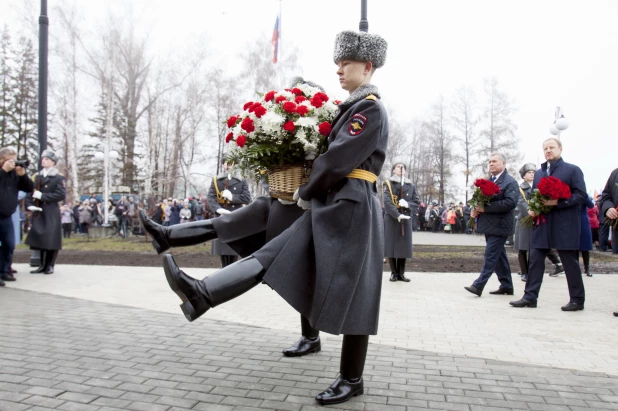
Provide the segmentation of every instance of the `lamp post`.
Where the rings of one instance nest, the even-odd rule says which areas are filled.
[[[564,116],[560,107],[556,107],[555,118],[554,123],[550,126],[549,130],[551,134],[556,136],[560,140],[560,135],[562,131],[566,130],[569,126],[569,122]]]
[[[109,188],[109,170],[110,160],[118,159],[118,152],[114,150],[110,150],[110,145],[108,140],[106,139],[103,152],[95,152],[94,156],[96,160],[103,160],[104,170],[104,183],[103,194],[104,216],[104,221],[103,226],[109,226],[108,215],[109,211],[107,202],[110,195]]]
[[[361,0],[361,19],[359,25],[359,31],[364,32],[368,32],[367,8],[367,0]]]

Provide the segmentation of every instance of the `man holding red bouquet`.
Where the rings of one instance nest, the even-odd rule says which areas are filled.
[[[552,248],[557,249],[565,269],[571,302],[560,308],[564,311],[576,311],[584,309],[585,293],[580,267],[577,260],[581,227],[579,217],[580,210],[587,198],[586,187],[581,169],[575,165],[564,162],[561,157],[562,149],[562,143],[556,138],[548,138],[543,144],[544,155],[547,161],[541,165],[541,169],[536,171],[533,186],[533,190],[539,186],[542,178],[551,176],[556,178],[568,186],[571,194],[569,198],[560,198],[563,194],[557,193],[558,200],[543,200],[543,205],[551,208],[545,212],[539,222],[538,215],[533,211],[529,210],[529,215],[537,221],[534,226],[531,237],[529,272],[524,295],[522,299],[509,303],[515,307],[537,307],[537,301],[542,282],[545,265],[544,261],[547,254]]]
[[[486,240],[485,259],[483,267],[479,276],[471,286],[464,287],[467,291],[480,297],[484,288],[492,273],[496,272],[501,285],[498,290],[490,292],[490,294],[500,294],[513,295],[513,285],[510,267],[506,254],[505,245],[508,237],[514,233],[515,223],[514,210],[517,204],[519,195],[518,185],[515,179],[506,172],[506,159],[501,153],[493,153],[489,159],[489,170],[491,174],[489,181],[496,184],[499,189],[497,193],[490,197],[487,203],[477,203],[471,213],[472,218],[478,218],[477,227],[477,232],[485,234]],[[482,184],[474,183],[482,190]]]

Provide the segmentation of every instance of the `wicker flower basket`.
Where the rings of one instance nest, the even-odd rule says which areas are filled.
[[[293,201],[293,194],[299,187],[308,181],[311,170],[311,163],[309,162],[302,164],[292,164],[273,169],[267,171],[271,197],[284,200]]]

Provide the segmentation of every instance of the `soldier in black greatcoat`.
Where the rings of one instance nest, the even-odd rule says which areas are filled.
[[[55,262],[58,252],[62,247],[61,215],[58,203],[65,200],[66,187],[64,178],[55,166],[58,160],[56,154],[50,150],[45,150],[42,154],[41,162],[43,170],[34,176],[34,192],[29,194],[26,198],[27,209],[32,212],[32,223],[25,242],[32,249],[40,250],[41,256],[41,266],[30,273],[53,274]]]
[[[225,154],[222,159],[222,164],[223,170],[218,176],[214,178],[208,193],[207,200],[210,208],[216,212],[219,216],[228,214],[245,206],[251,202],[251,196],[247,182],[238,176],[232,174],[232,165]],[[232,248],[218,240],[212,241],[212,255],[220,255],[222,267],[229,265],[237,260],[238,255]]]
[[[209,309],[242,294],[263,281],[269,285],[305,317],[313,328],[335,334],[344,334],[339,376],[329,388],[315,397],[320,404],[340,403],[363,393],[363,372],[369,335],[377,333],[382,272],[383,237],[374,235],[383,231],[383,219],[375,183],[383,165],[388,136],[388,123],[386,111],[380,100],[377,88],[369,84],[374,70],[384,64],[386,53],[386,42],[378,36],[366,33],[344,32],[337,36],[334,58],[339,67],[338,73],[342,87],[350,92],[350,97],[341,104],[328,139],[328,150],[315,160],[308,183],[300,187],[295,196],[299,206],[312,211],[305,213],[289,228],[250,256],[219,271],[200,281],[193,279],[179,269],[170,255],[164,256],[164,267],[170,288],[184,301],[181,307],[189,320],[196,319]]]
[[[385,214],[384,221],[385,257],[388,258],[391,271],[390,281],[402,281],[407,282],[411,280],[405,277],[406,258],[412,258],[412,233],[413,223],[411,217],[415,215],[420,202],[415,186],[405,175],[407,170],[405,165],[397,162],[392,169],[392,176],[384,182],[384,206]]]

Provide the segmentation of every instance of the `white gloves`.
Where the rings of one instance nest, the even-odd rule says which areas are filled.
[[[27,209],[30,211],[34,212],[37,211],[42,212],[43,210],[42,208],[34,206],[29,206]]]
[[[36,189],[33,193],[33,198],[38,199],[40,200],[42,197],[42,192],[41,192],[37,190]]]
[[[231,192],[229,190],[225,189],[221,194],[221,196],[229,201],[232,201],[233,197]]]
[[[304,210],[312,209],[311,208],[311,201],[307,201],[300,198],[299,193],[299,189],[297,189],[293,195],[293,199],[297,201],[297,205],[303,209]]]
[[[296,201],[291,201],[280,199],[278,199],[279,202],[284,205],[292,205],[296,204]]]
[[[220,208],[216,210],[216,213],[222,215],[229,214],[232,212],[223,208]]]
[[[398,203],[399,207],[405,208],[409,208],[409,205],[407,201],[403,199],[400,199]]]
[[[411,218],[410,216],[405,216],[407,215],[400,214],[398,218],[397,217],[398,222],[401,222],[403,220],[407,220]]]

